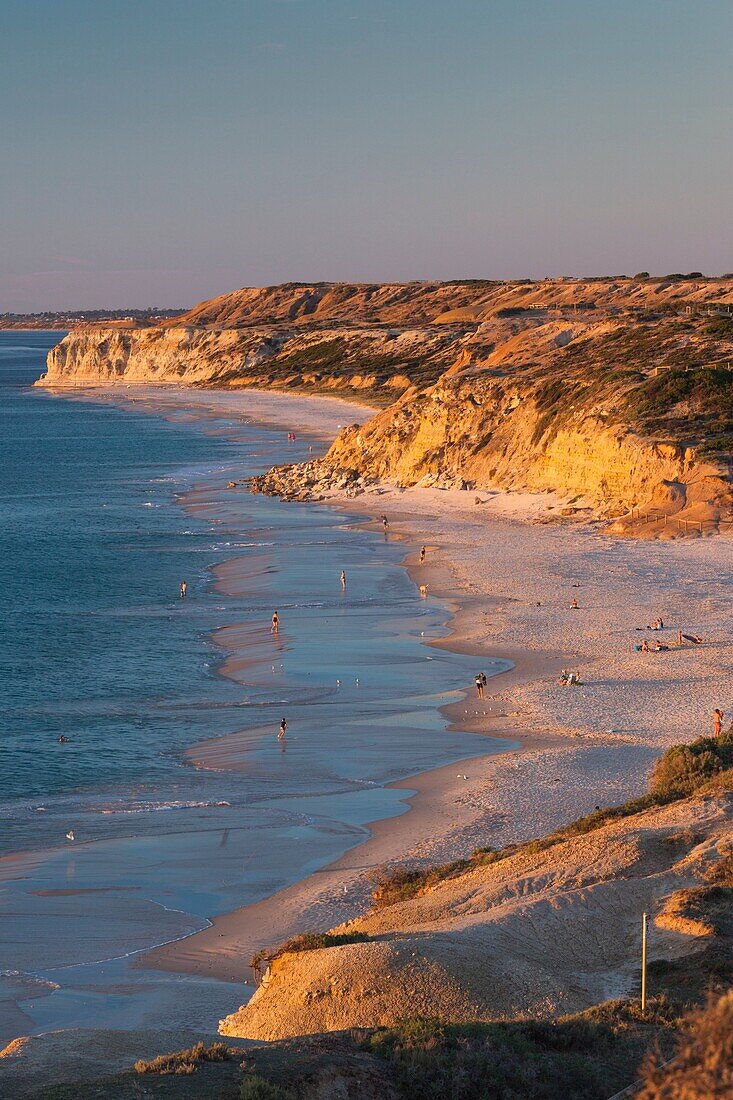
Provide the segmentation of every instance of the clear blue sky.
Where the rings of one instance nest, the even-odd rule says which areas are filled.
[[[0,0],[0,310],[89,306],[186,305],[232,288],[291,280],[393,280],[574,274],[733,270],[731,104],[733,100],[733,4],[728,0],[165,0]]]

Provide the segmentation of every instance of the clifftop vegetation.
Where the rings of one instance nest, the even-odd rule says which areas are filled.
[[[81,326],[51,351],[44,385],[65,386],[106,383],[177,383],[236,388],[255,386],[352,396],[384,410],[358,430],[347,430],[337,441],[322,469],[339,477],[353,471],[405,485],[467,483],[479,489],[552,490],[583,502],[594,514],[613,519],[640,505],[693,523],[696,533],[710,533],[731,517],[730,457],[733,427],[733,278],[709,279],[692,273],[659,279],[615,277],[579,280],[383,284],[295,284],[237,291],[202,304],[155,327]],[[681,522],[664,537],[691,529]]]

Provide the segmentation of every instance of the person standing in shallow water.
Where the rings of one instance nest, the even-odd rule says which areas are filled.
[[[185,598],[187,594],[187,583],[185,580],[180,583],[180,598]]]
[[[284,740],[285,738],[288,724],[285,718],[282,718],[279,729],[278,738],[280,740]]]
[[[271,632],[275,634],[279,634],[279,615],[277,611],[275,611],[272,617],[272,621]]]
[[[342,569],[340,573],[340,581],[342,589],[346,589],[346,572]]]
[[[722,723],[725,716],[723,710],[719,708],[716,708],[713,715],[714,735],[716,737],[720,737],[722,730]]]

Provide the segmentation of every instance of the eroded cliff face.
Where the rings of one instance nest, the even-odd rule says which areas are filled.
[[[238,330],[212,330],[183,327],[136,329],[108,328],[85,326],[74,330],[48,353],[47,371],[40,383],[50,387],[80,387],[92,385],[122,383],[197,383],[213,381],[220,374],[235,366],[257,362],[266,352],[266,336],[250,330],[244,340]]]
[[[462,333],[455,330],[410,328],[395,330],[361,327],[294,330],[289,326],[275,325],[244,328],[196,328],[188,326],[143,329],[84,327],[71,331],[48,355],[47,372],[37,383],[46,387],[61,388],[116,384],[165,384],[225,386],[229,388],[258,386],[325,391],[365,392],[374,403],[388,404],[412,385],[416,374],[429,383],[442,374],[454,359]]]
[[[696,447],[641,434],[623,417],[637,382],[612,379],[601,386],[591,382],[585,388],[556,368],[551,376],[532,368],[518,371],[470,366],[447,372],[436,385],[423,392],[410,391],[364,424],[344,428],[322,461],[272,471],[255,483],[260,490],[305,499],[325,493],[330,487],[345,488],[355,495],[367,488],[370,481],[384,481],[403,486],[459,487],[474,490],[552,491],[568,498],[565,514],[616,519],[615,532],[673,537],[688,533],[709,534],[719,529],[720,522],[732,518],[730,473],[723,459],[698,454]],[[630,508],[643,508],[643,516],[628,516]]]
[[[202,304],[178,319],[155,328],[85,326],[73,331],[51,352],[42,385],[63,387],[131,383],[277,387],[364,395],[371,404],[388,406],[367,424],[341,433],[324,462],[262,481],[265,491],[306,493],[353,477],[382,478],[402,485],[463,483],[481,489],[553,490],[578,498],[604,516],[616,517],[637,504],[713,527],[731,515],[728,462],[733,442],[733,372],[728,369],[733,346],[733,280],[680,278],[664,280],[550,280],[539,283],[429,283],[397,285],[297,284],[239,291]]]
[[[341,433],[324,461],[336,470],[351,470],[406,486],[418,484],[450,484],[460,480],[478,488],[498,488],[536,491],[553,490],[570,495],[578,494],[609,515],[642,503],[653,503],[676,511],[686,502],[692,478],[711,476],[704,498],[712,500],[723,488],[713,468],[696,462],[694,449],[641,438],[627,426],[608,422],[603,407],[572,407],[572,395],[549,423],[529,384],[488,375],[446,379],[424,394],[404,398],[362,426],[350,427]]]

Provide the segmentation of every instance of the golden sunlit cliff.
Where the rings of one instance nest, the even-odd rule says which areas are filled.
[[[554,490],[568,497],[568,512],[585,508],[612,519],[640,506],[646,515],[616,527],[666,535],[713,532],[731,518],[730,465],[733,430],[733,278],[708,279],[688,276],[531,281],[388,284],[295,284],[237,291],[200,305],[157,327],[109,327],[86,325],[74,330],[48,354],[48,371],[39,384],[50,387],[161,383],[239,388],[254,386],[359,395],[384,409],[365,424],[342,432],[323,463],[278,474],[258,486],[266,491],[312,493],[345,478],[380,478],[401,484],[463,484],[474,489]]]

